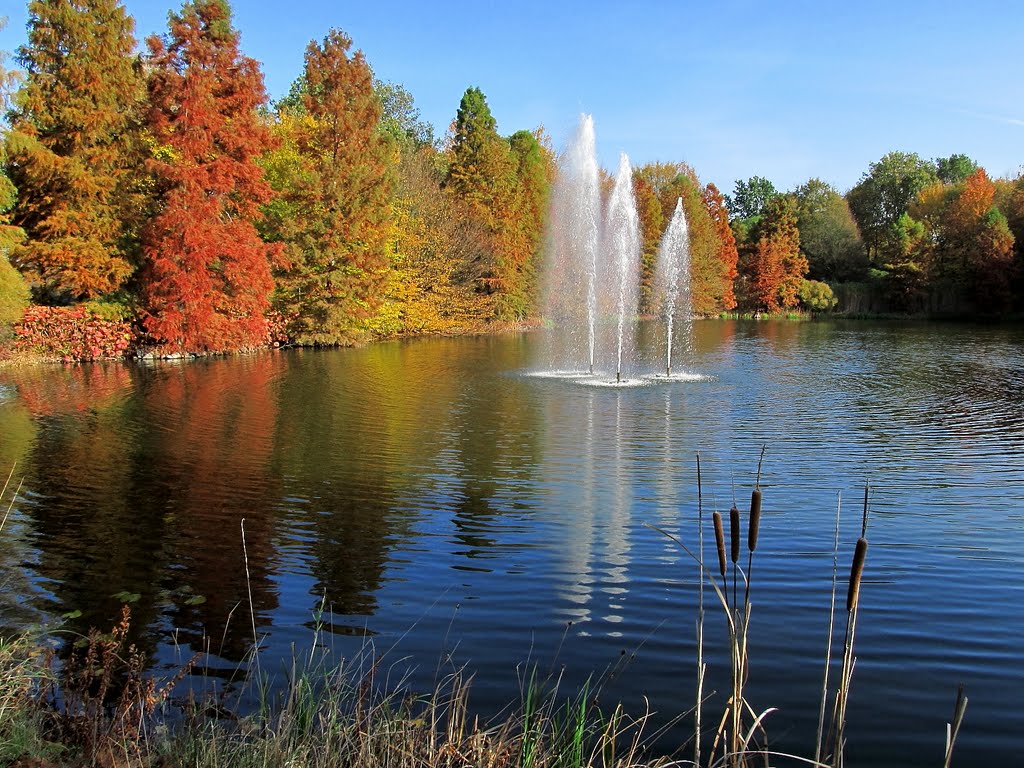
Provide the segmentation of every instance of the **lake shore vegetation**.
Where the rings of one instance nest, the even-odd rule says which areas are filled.
[[[347,34],[334,28],[308,45],[304,67],[287,97],[269,102],[259,63],[246,55],[227,0],[189,0],[170,14],[167,32],[140,43],[121,0],[30,1],[27,42],[0,71],[0,93],[6,114],[0,144],[0,345],[5,359],[20,356],[78,360],[227,353],[281,345],[334,346],[418,334],[469,333],[535,324],[546,218],[559,157],[542,125],[501,133],[483,91],[470,84],[444,134],[421,120],[413,96],[398,84],[381,81]],[[1024,303],[1024,176],[994,179],[965,154],[927,160],[913,153],[890,152],[871,165],[852,189],[842,192],[815,178],[785,193],[760,176],[738,181],[727,196],[683,162],[651,163],[634,169],[633,180],[642,233],[641,314],[647,307],[657,246],[678,199],[682,201],[690,231],[693,310],[696,314],[898,316],[992,318],[1020,316]]]

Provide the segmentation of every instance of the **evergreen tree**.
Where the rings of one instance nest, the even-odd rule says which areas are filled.
[[[169,17],[169,35],[149,38],[151,73],[149,127],[160,149],[151,165],[159,190],[159,210],[144,232],[143,294],[146,306],[145,327],[154,338],[184,351],[231,351],[262,344],[267,340],[266,312],[273,286],[269,260],[276,251],[261,240],[254,224],[272,193],[255,159],[268,148],[271,134],[256,112],[267,99],[258,62],[239,53],[239,34],[232,26],[230,8],[225,0],[194,0]]]
[[[389,136],[380,130],[381,106],[373,88],[372,72],[361,52],[349,53],[352,40],[339,30],[332,30],[321,44],[312,41],[307,48],[304,84],[299,86],[302,107],[300,115],[281,114],[285,129],[285,149],[293,158],[292,179],[302,179],[278,190],[290,215],[275,217],[275,236],[286,244],[289,267],[281,273],[275,304],[289,320],[289,332],[297,343],[327,345],[352,343],[366,332],[367,323],[382,299],[390,268],[387,245],[392,225],[391,209],[395,192],[395,149]]]
[[[13,251],[13,261],[33,280],[42,299],[54,301],[77,301],[117,291],[134,270],[135,238],[141,219],[139,132],[137,120],[143,91],[142,77],[134,55],[133,23],[119,0],[33,0],[29,3],[28,44],[18,50],[17,60],[25,69],[25,83],[15,95],[8,140],[8,166],[19,195],[13,215],[14,223],[26,231],[27,241]]]
[[[513,168],[508,143],[498,135],[496,122],[481,90],[470,86],[463,95],[456,117],[451,159],[446,184],[473,208],[492,229],[496,229],[497,203],[508,197],[508,188]]]

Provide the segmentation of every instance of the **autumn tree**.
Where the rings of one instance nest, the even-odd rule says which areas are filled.
[[[995,186],[983,169],[979,169],[966,179],[959,194],[950,202],[943,218],[937,256],[946,274],[962,287],[963,293],[975,310],[987,314],[1000,314],[1009,308],[1011,301],[1011,289],[1014,273],[1014,238],[1006,218],[994,204]]]
[[[808,276],[813,280],[834,283],[860,280],[867,275],[867,260],[857,227],[846,200],[831,186],[816,177],[795,189],[797,224],[799,231],[801,248],[808,262]]]
[[[392,256],[392,278],[386,289],[385,300],[372,323],[375,332],[384,335],[411,333],[458,333],[474,328],[494,312],[492,297],[477,291],[476,264],[480,253],[490,246],[493,238],[482,222],[471,215],[462,201],[443,183],[445,177],[438,153],[431,147],[423,147],[416,152],[402,152],[398,169],[398,190],[393,203],[394,226],[390,249]]]
[[[640,226],[641,240],[641,269],[639,299],[641,313],[651,312],[651,301],[659,246],[666,227],[666,217],[659,199],[654,190],[650,181],[637,169],[634,173],[634,193]]]
[[[230,8],[225,0],[192,0],[170,16],[167,37],[149,37],[149,126],[158,148],[151,166],[159,192],[159,209],[144,231],[144,271],[142,283],[146,330],[157,340],[178,349],[199,352],[236,350],[264,343],[268,337],[266,316],[273,286],[269,260],[276,251],[261,240],[254,223],[272,193],[256,160],[270,142],[270,132],[256,111],[267,100],[258,62],[239,53],[239,34],[232,25]]]
[[[800,238],[796,217],[796,201],[790,194],[773,198],[765,209],[756,230],[756,245],[743,266],[747,285],[748,300],[752,308],[775,312],[782,309],[795,307],[799,302],[799,295],[808,267],[807,261],[800,250]]]
[[[497,315],[507,319],[520,319],[528,315],[532,309],[532,298],[536,291],[536,268],[547,218],[555,164],[554,155],[550,148],[542,143],[543,136],[521,129],[508,138],[513,167],[507,200],[499,213],[497,267],[497,274],[501,295],[498,300]]]
[[[652,194],[657,198],[664,222],[660,228],[664,229],[676,206],[677,200],[681,199],[688,229],[690,249],[690,272],[692,309],[697,314],[714,314],[729,308],[733,289],[733,275],[728,262],[728,246],[723,258],[723,242],[712,214],[705,201],[704,190],[695,171],[684,163],[653,163],[642,166],[634,172],[639,182],[649,186]],[[644,229],[641,234],[646,242],[660,241],[663,232],[651,233]]]
[[[1014,268],[1016,279],[1014,285],[1014,291],[1018,308],[1020,303],[1024,298],[1024,174],[1012,181],[1007,179],[1001,180],[997,183],[998,205],[1000,209],[1006,216],[1009,228],[1014,237]]]
[[[76,301],[111,293],[120,288],[135,269],[137,232],[145,206],[141,202],[139,108],[143,93],[143,80],[134,53],[133,22],[119,0],[33,0],[29,3],[28,42],[17,51],[17,59],[26,72],[23,86],[15,95],[7,143],[9,176],[19,191],[12,222],[25,230],[28,239],[12,253],[14,263],[34,281],[40,298],[51,301]]]
[[[445,185],[466,207],[468,214],[482,224],[491,237],[489,243],[483,243],[476,259],[477,282],[481,290],[496,295],[495,313],[506,319],[520,318],[528,312],[534,266],[537,258],[554,166],[554,156],[531,132],[519,131],[507,140],[498,134],[496,122],[480,88],[470,87],[462,97],[454,125]]]
[[[728,212],[724,197],[713,183],[708,183],[703,190],[702,199],[713,224],[718,241],[716,257],[721,278],[722,292],[720,300],[721,310],[728,311],[736,308],[737,304],[734,288],[735,281],[738,276],[738,266],[739,256],[734,235],[730,226]]]
[[[285,244],[288,266],[279,276],[275,304],[288,320],[289,332],[296,343],[311,345],[351,344],[366,334],[368,322],[381,302],[391,268],[387,248],[390,231],[396,155],[394,141],[380,130],[381,105],[374,90],[372,72],[361,51],[351,52],[352,40],[340,30],[331,30],[320,44],[313,40],[306,48],[304,73],[300,83],[301,109],[296,112],[286,109],[278,115],[283,141],[282,149],[295,165],[289,179],[273,174],[288,215],[275,217],[275,237]]]

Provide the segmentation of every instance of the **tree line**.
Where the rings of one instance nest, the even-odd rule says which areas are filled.
[[[494,321],[516,322],[534,315],[549,199],[559,159],[542,127],[501,135],[481,89],[468,87],[443,138],[421,119],[412,96],[400,85],[379,81],[348,35],[334,29],[306,48],[304,70],[284,99],[269,103],[259,63],[244,55],[227,0],[189,0],[169,17],[167,32],[149,37],[140,53],[131,18],[119,0],[30,0],[27,43],[14,52],[20,74],[0,67],[6,112],[0,181],[0,329],[16,324],[29,304],[83,309],[93,316],[130,323],[140,343],[183,352],[225,352],[276,343],[335,345],[400,334],[463,331]],[[1024,215],[1024,178],[994,180],[963,154],[927,162],[914,154],[890,153],[877,162],[845,196],[816,178],[785,194],[760,177],[738,182],[727,196],[683,163],[652,163],[635,169],[633,183],[644,236],[640,295],[649,296],[657,246],[678,198],[682,199],[690,230],[693,307],[698,314],[802,310],[898,311],[1002,314],[1020,309]]]

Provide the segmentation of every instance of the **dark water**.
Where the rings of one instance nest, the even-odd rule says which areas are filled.
[[[485,711],[515,699],[526,666],[564,671],[563,691],[612,669],[601,699],[640,710],[645,695],[665,719],[693,706],[695,680],[696,567],[655,525],[697,546],[696,453],[701,452],[705,511],[747,505],[763,444],[764,519],[753,568],[750,697],[756,708],[779,707],[766,723],[778,748],[812,754],[826,639],[836,510],[841,497],[840,572],[844,580],[860,525],[864,482],[871,482],[869,537],[848,733],[851,766],[940,765],[958,682],[966,683],[970,702],[954,765],[1010,765],[1019,761],[1024,715],[1024,330],[997,326],[697,322],[691,371],[706,379],[615,389],[525,375],[536,364],[541,335],[411,341],[355,350],[283,353],[152,367],[111,365],[0,371],[0,465],[24,481],[0,538],[0,616],[9,628],[81,611],[66,629],[111,625],[125,598],[132,599],[135,639],[168,671],[198,648],[213,651],[204,671],[229,676],[252,646],[251,592],[265,670],[313,643],[314,615],[324,600],[328,646],[347,656],[368,639],[424,688],[453,663],[475,670],[475,701]],[[712,713],[724,707],[728,668],[723,614],[709,603],[706,631]]]

